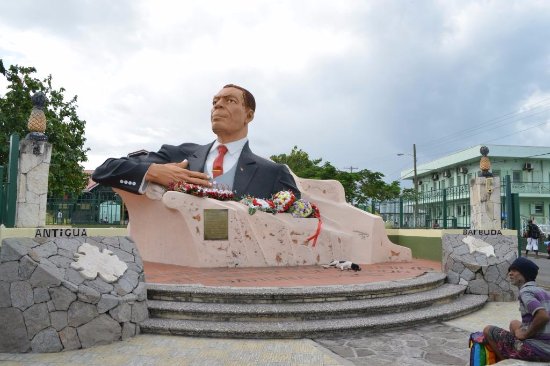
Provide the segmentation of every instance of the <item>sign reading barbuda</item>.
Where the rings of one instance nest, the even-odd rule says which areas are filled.
[[[503,235],[501,231],[501,230],[494,229],[482,230],[468,229],[464,229],[463,231],[463,235]]]
[[[85,228],[38,228],[36,230],[35,237],[49,238],[64,237],[87,237],[87,232]]]

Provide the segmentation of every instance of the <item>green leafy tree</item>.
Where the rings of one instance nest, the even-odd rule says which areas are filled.
[[[400,190],[399,181],[394,181],[388,184],[383,181],[384,174],[365,169],[355,172],[349,172],[336,169],[329,161],[321,165],[322,159],[310,159],[309,155],[296,146],[294,146],[290,154],[282,154],[270,157],[272,160],[279,163],[288,165],[291,170],[298,176],[302,178],[317,179],[321,179],[326,180],[331,179],[339,181],[344,188],[347,201],[359,206],[365,207],[371,200],[383,200],[395,198],[399,196]]]
[[[416,196],[417,196],[416,192],[414,188],[405,188],[404,190],[403,188],[401,195],[403,197],[403,201],[404,200],[414,201]]]
[[[0,73],[8,83],[6,90],[0,92],[0,165],[6,165],[8,161],[9,147],[9,136],[13,133],[17,133],[23,138],[28,133],[27,126],[27,121],[32,108],[31,96],[38,91],[42,91],[49,101],[44,110],[47,120],[46,134],[49,142],[53,145],[49,177],[48,194],[55,196],[79,194],[86,185],[87,178],[80,163],[87,161],[86,153],[90,150],[84,146],[85,121],[80,119],[77,113],[77,95],[67,100],[64,95],[65,88],[53,89],[52,84],[52,76],[50,75],[42,80],[35,77],[36,69],[32,67],[26,67],[15,65],[9,66],[6,70],[0,58]]]

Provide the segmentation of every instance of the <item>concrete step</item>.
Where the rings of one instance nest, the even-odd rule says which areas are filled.
[[[378,331],[393,328],[405,327],[439,321],[444,321],[473,312],[481,308],[488,298],[484,295],[465,295],[450,303],[436,305],[402,312],[345,318],[301,321],[212,321],[150,318],[141,324],[141,329],[143,333],[209,337],[238,338],[309,338],[342,334],[349,334],[354,332],[367,330]]]
[[[320,319],[331,319],[401,312],[453,301],[460,297],[465,292],[465,286],[459,285],[446,284],[437,288],[426,291],[396,296],[346,301],[313,302],[303,303],[245,304],[180,302],[152,300],[148,300],[150,316],[154,318],[200,320],[223,321],[290,321]]]
[[[439,272],[428,272],[421,276],[404,280],[390,281],[353,285],[316,286],[304,287],[258,287],[254,288],[236,287],[214,287],[195,285],[181,285],[147,284],[149,300],[212,303],[272,304],[278,303],[325,302],[356,300],[389,297],[426,291],[439,287],[444,283],[446,275]]]

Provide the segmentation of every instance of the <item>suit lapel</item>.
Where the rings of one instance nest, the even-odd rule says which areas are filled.
[[[237,164],[237,169],[235,173],[233,188],[236,192],[238,196],[242,195],[242,192],[245,192],[256,171],[258,167],[254,158],[254,154],[250,151],[248,141],[244,146],[238,161]]]
[[[206,160],[211,147],[214,142],[206,145],[200,146],[193,154],[189,156],[188,160],[189,164],[188,168],[189,170],[203,172]]]

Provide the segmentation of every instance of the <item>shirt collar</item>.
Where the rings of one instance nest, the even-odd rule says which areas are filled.
[[[241,152],[244,146],[248,141],[247,137],[242,138],[242,139],[227,143],[223,144],[224,145],[226,146],[230,155],[233,155]],[[217,139],[213,144],[210,151],[216,151],[218,146],[222,145]]]

